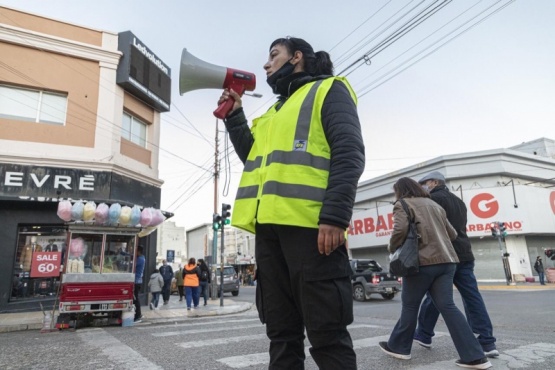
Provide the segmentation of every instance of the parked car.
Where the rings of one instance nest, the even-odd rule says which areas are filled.
[[[353,294],[353,298],[357,301],[364,301],[370,298],[370,294],[380,294],[384,299],[389,300],[393,299],[395,295],[401,291],[402,285],[402,279],[384,270],[377,261],[370,259],[354,259],[349,261],[353,270],[352,280]]]
[[[234,296],[238,296],[240,287],[238,276],[233,266],[224,266],[223,274],[224,276],[224,281],[223,290],[224,294],[226,293],[230,293]],[[219,297],[220,285],[220,272],[221,270],[219,266],[216,270],[216,274],[212,276],[212,281],[216,280],[218,295]],[[211,291],[212,287],[212,283],[209,287],[209,292],[210,296],[212,295]]]

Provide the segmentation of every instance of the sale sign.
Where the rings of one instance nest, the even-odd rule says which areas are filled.
[[[32,278],[55,277],[60,276],[61,252],[32,252],[32,260],[30,276]]]

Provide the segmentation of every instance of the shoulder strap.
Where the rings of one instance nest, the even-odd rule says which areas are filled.
[[[409,221],[414,223],[414,217],[411,217],[410,211],[407,204],[406,203],[401,197],[399,200],[403,208],[407,215],[407,217],[409,220]]]

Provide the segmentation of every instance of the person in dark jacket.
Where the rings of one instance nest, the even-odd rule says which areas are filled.
[[[169,303],[169,300],[171,292],[171,283],[174,276],[174,274],[173,270],[171,266],[167,264],[167,260],[163,260],[162,265],[161,267],[160,265],[159,271],[163,278],[164,282],[164,286],[162,290],[163,304],[165,305]]]
[[[535,261],[534,268],[538,274],[540,282],[541,285],[545,285],[545,272],[541,256],[537,256],[536,263]]]
[[[315,52],[310,44],[299,38],[290,37],[274,40],[269,49],[269,58],[265,65],[267,81],[279,100],[249,128],[239,95],[233,90],[225,90],[217,104],[233,99],[233,108],[224,121],[236,152],[245,165],[235,201],[232,225],[256,234],[256,278],[257,308],[270,340],[270,369],[304,368],[304,329],[311,344],[310,353],[320,369],[356,369],[356,357],[347,327],[353,320],[352,289],[350,279],[351,270],[345,245],[345,231],[351,219],[358,181],[364,169],[364,148],[356,106],[356,96],[346,79],[333,76],[333,65],[327,52]]]
[[[209,268],[204,259],[198,259],[198,265],[200,269],[199,283],[200,288],[200,292],[203,296],[204,302],[204,306],[206,306],[208,301],[209,289],[209,285],[211,282],[211,273]]]
[[[487,357],[496,357],[500,355],[496,347],[496,339],[493,335],[493,327],[483,299],[479,290],[474,271],[475,260],[471,248],[471,243],[466,233],[467,219],[467,208],[462,200],[450,192],[446,185],[444,175],[437,171],[433,171],[419,180],[423,188],[430,193],[431,198],[445,210],[448,219],[457,232],[457,238],[452,242],[460,262],[457,265],[454,277],[454,284],[457,288],[463,300],[467,320],[474,333],[478,334],[478,339]],[[413,339],[422,346],[431,349],[431,339],[434,335],[434,328],[438,319],[439,313],[428,294],[422,303],[418,320],[418,325]]]

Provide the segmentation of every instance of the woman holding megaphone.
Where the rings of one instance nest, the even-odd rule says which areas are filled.
[[[327,52],[315,52],[310,44],[299,38],[288,37],[275,40],[270,47],[268,60],[264,66],[268,83],[278,98],[275,104],[249,127],[242,106],[240,97],[236,92],[225,90],[217,104],[234,99],[233,108],[224,120],[236,152],[245,165],[235,201],[232,225],[256,234],[256,256],[257,308],[270,340],[270,369],[285,368],[297,369],[304,368],[304,328],[312,346],[310,352],[320,369],[356,369],[356,357],[347,327],[353,320],[351,273],[345,242],[345,233],[351,219],[357,184],[364,168],[364,148],[356,106],[355,93],[345,78],[333,76],[333,65]]]

